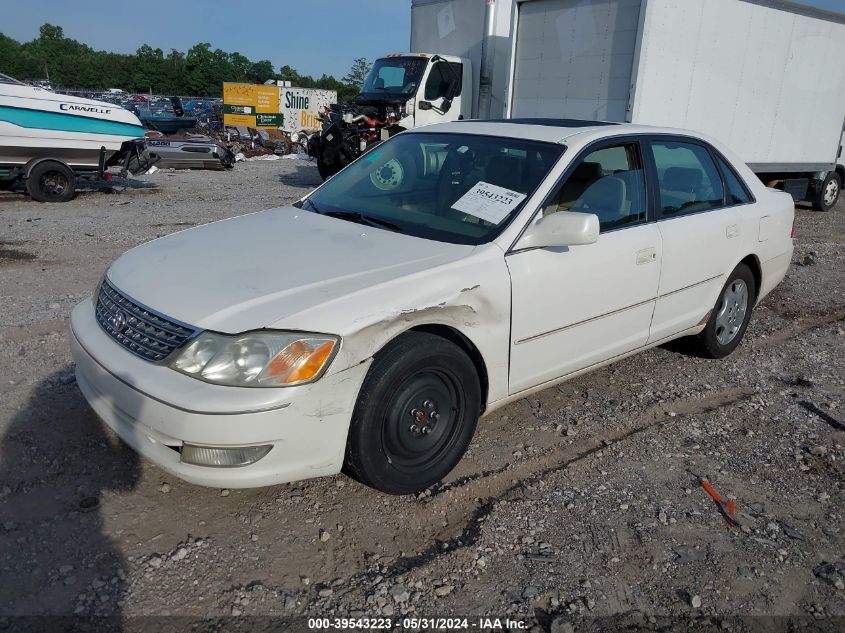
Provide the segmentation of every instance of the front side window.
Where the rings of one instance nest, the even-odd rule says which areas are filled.
[[[651,146],[657,172],[661,210],[664,217],[671,217],[704,211],[724,206],[722,182],[715,164],[706,148],[698,144],[672,141],[653,141]]]
[[[717,160],[727,188],[728,194],[728,202],[733,205],[746,204],[752,201],[749,193],[747,189],[731,166],[720,157]]]
[[[302,203],[303,208],[327,215],[433,240],[463,244],[482,244],[494,239],[518,213],[561,156],[565,148],[560,144],[481,135],[436,133],[402,133],[369,151],[330,179]]]
[[[600,149],[590,153],[578,164],[543,209],[543,215],[565,211],[575,211],[595,214],[599,217],[601,232],[645,221],[646,215],[644,176],[638,144],[630,143]]]
[[[460,95],[461,83],[462,65],[457,63],[452,63],[440,61],[434,64],[426,81],[424,95],[424,99],[430,101],[436,100],[449,95],[455,97]]]

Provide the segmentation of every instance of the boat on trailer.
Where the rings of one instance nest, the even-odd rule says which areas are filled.
[[[108,168],[118,168],[123,173],[140,173],[152,166],[146,151],[143,128],[139,119],[132,112],[110,103],[79,97],[59,94],[23,83],[0,73],[0,189],[10,189],[18,181],[23,181],[33,199],[46,202],[68,201],[73,195],[75,177],[102,177]]]

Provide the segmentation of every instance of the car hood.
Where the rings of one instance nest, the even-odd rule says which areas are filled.
[[[114,262],[108,272],[109,281],[130,298],[166,316],[200,328],[231,333],[266,327],[282,319],[290,320],[296,314],[393,280],[460,259],[473,251],[472,246],[450,244],[413,237],[325,216],[291,207],[285,207],[233,218],[190,229],[148,242],[125,253]]]

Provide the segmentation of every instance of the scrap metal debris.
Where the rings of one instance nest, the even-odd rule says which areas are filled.
[[[845,558],[833,563],[824,561],[813,568],[813,574],[820,579],[840,590],[845,590]]]
[[[798,403],[801,407],[814,414],[834,428],[841,431],[845,431],[845,425],[831,416],[809,401],[802,400]]]

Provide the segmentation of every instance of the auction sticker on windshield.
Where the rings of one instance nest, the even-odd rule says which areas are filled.
[[[479,218],[494,225],[499,223],[503,220],[526,198],[525,194],[509,190],[480,180],[476,185],[454,203],[451,208]]]

